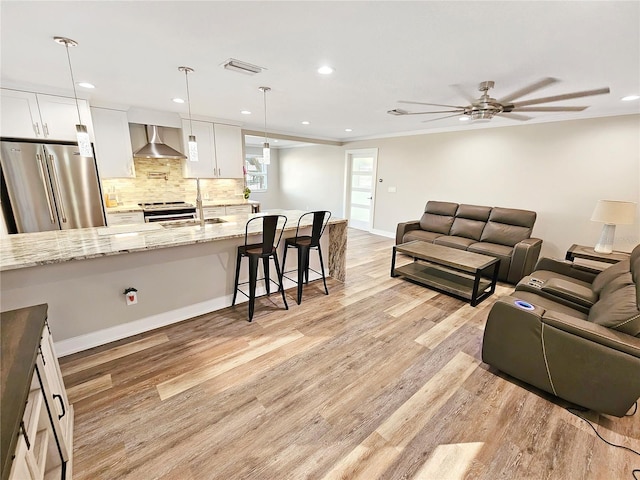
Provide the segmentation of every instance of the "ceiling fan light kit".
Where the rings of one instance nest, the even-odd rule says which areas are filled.
[[[444,110],[412,112],[399,108],[388,110],[387,113],[396,116],[433,114],[450,114],[424,121],[428,122],[461,115],[461,121],[465,118],[474,122],[487,122],[497,116],[522,121],[530,120],[532,117],[520,114],[520,112],[573,112],[585,110],[588,106],[536,106],[542,103],[547,103],[610,93],[610,89],[606,87],[598,89],[576,92],[515,102],[514,101],[535,91],[557,82],[557,78],[547,77],[532,84],[522,88],[498,100],[489,95],[489,90],[495,87],[494,81],[485,81],[479,84],[478,89],[482,94],[478,99],[474,99],[461,89],[459,85],[451,86],[466,99],[470,101],[470,105],[465,106],[430,103],[413,101],[399,100],[398,103],[421,105],[436,107],[448,107],[452,110]]]

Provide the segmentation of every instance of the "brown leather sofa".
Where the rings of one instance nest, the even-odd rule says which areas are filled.
[[[536,218],[536,212],[525,210],[461,204],[437,201],[429,201],[420,220],[399,223],[396,232],[396,244],[419,240],[496,257],[500,259],[498,280],[514,284],[531,272],[539,256],[542,240],[530,237]]]
[[[640,397],[640,244],[634,248],[629,259],[615,264],[597,275],[580,270],[568,263],[542,258],[534,272],[519,283],[514,293],[497,301],[490,311],[485,329],[482,351],[483,361],[514,377],[568,401],[596,411],[622,417]]]

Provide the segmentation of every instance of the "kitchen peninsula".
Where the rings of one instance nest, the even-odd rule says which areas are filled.
[[[4,238],[0,247],[1,297],[3,311],[44,303],[48,303],[51,328],[55,333],[57,352],[64,355],[92,347],[229,306],[233,290],[237,246],[243,243],[246,221],[253,216],[274,213],[286,215],[288,219],[283,238],[294,236],[299,217],[305,212],[296,210],[271,210],[260,214],[248,214],[222,217],[222,223],[164,228],[157,224],[130,225],[13,235]],[[328,274],[339,281],[345,280],[346,219],[332,218],[322,240],[323,249],[328,252]],[[138,289],[138,304],[127,306],[123,292],[128,286]]]

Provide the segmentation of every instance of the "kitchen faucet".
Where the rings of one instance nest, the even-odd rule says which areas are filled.
[[[203,227],[205,226],[205,222],[203,210],[202,195],[201,197],[200,178],[196,178],[197,193],[196,198],[196,206],[200,222],[200,226]]]

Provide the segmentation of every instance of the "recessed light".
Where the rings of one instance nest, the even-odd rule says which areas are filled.
[[[325,66],[321,66],[317,71],[319,74],[326,75],[332,74],[334,71],[335,70],[331,67],[326,65]]]
[[[179,98],[173,98],[172,101],[176,103],[183,104],[185,101],[183,99]]]
[[[250,115],[251,113],[251,112],[246,110],[242,110],[240,113],[244,115]]]
[[[345,132],[352,132],[352,129],[351,128],[347,128],[346,127]]]
[[[308,121],[302,121],[301,123],[304,125],[308,125],[311,123]]]
[[[469,121],[470,117],[465,115],[461,117],[458,119],[461,121]]]
[[[77,85],[84,88],[90,89],[94,89],[95,87],[96,86],[92,84],[87,82],[78,82]]]
[[[278,143],[279,140],[275,139],[270,141],[274,142],[272,143]]]
[[[627,95],[629,96],[622,97],[621,100],[624,101],[631,101],[640,99],[640,95]]]

